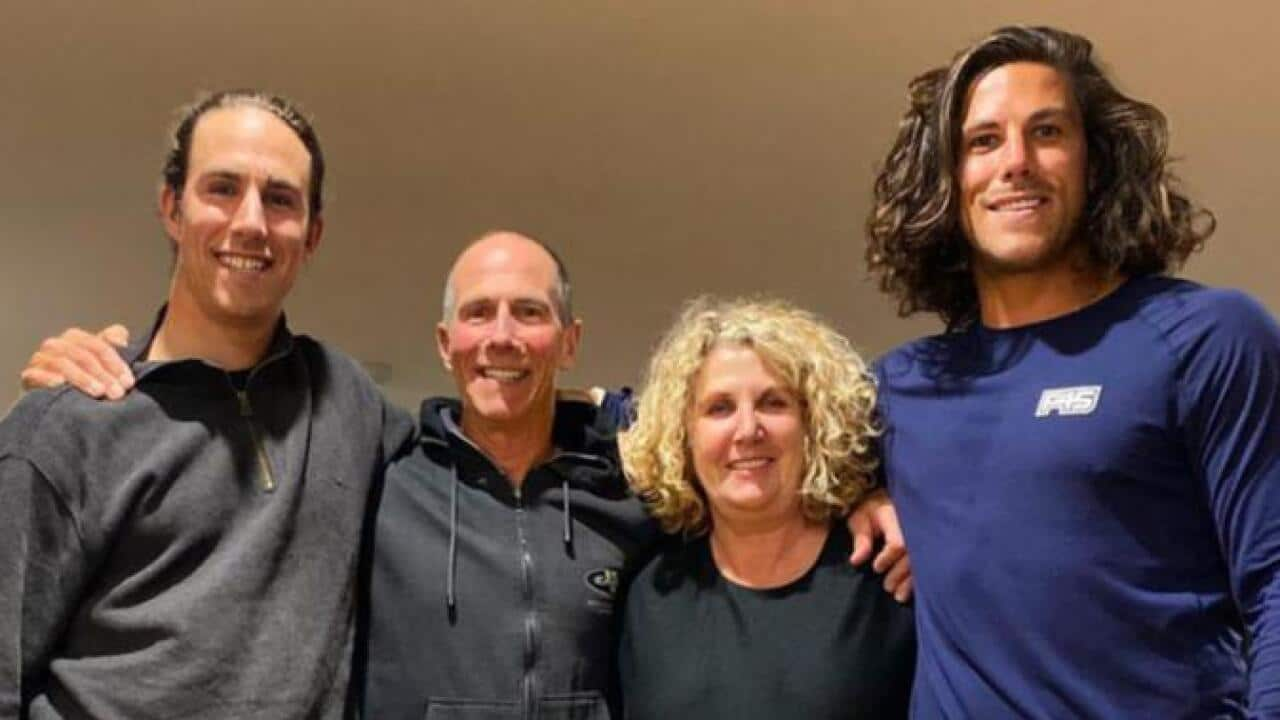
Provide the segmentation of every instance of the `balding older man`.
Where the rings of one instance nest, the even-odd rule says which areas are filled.
[[[622,477],[612,432],[615,423],[591,403],[557,402],[556,375],[574,363],[582,325],[571,313],[569,283],[562,264],[545,246],[525,236],[504,232],[485,235],[462,252],[450,272],[437,339],[441,359],[454,378],[460,400],[434,397],[421,406],[419,447],[391,467],[371,528],[364,714],[370,718],[473,717],[604,717],[614,698],[614,606],[620,578],[652,549],[658,533]]]

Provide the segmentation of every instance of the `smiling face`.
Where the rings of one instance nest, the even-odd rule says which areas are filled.
[[[180,197],[167,185],[161,193],[161,208],[165,227],[177,250],[170,302],[176,312],[199,315],[205,322],[227,326],[259,328],[273,326],[302,265],[319,244],[321,221],[311,216],[307,198],[311,155],[291,128],[269,112],[247,105],[211,110],[201,117],[193,134],[186,182]]]
[[[996,67],[980,76],[969,89],[961,129],[961,148],[958,166],[962,223],[973,252],[973,267],[978,283],[1003,276],[1071,271],[1072,239],[1083,212],[1086,193],[1086,141],[1082,120],[1067,79],[1053,67],[1033,62],[1015,62]]]
[[[720,518],[751,522],[787,520],[801,515],[800,491],[804,470],[804,422],[800,399],[751,347],[719,345],[709,353],[695,377],[693,401],[686,424],[694,470],[706,496],[713,522]]]
[[[473,244],[459,257],[450,275],[453,301],[447,318],[437,326],[437,342],[441,359],[453,375],[463,404],[463,429],[468,432],[480,424],[510,432],[537,428],[550,420],[554,407],[557,372],[573,365],[581,329],[576,319],[566,326],[556,312],[556,266],[550,255],[533,241],[514,233],[495,233]]]

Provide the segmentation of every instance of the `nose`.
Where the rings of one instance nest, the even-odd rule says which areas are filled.
[[[1002,179],[1009,180],[1030,176],[1033,162],[1028,144],[1021,133],[1010,133],[1002,149],[1002,160],[1001,173]]]
[[[254,239],[264,237],[267,233],[264,210],[261,195],[257,188],[250,186],[243,195],[232,220],[231,231],[234,236]]]
[[[515,320],[506,304],[502,303],[498,308],[493,320],[492,332],[489,337],[489,342],[496,345],[509,346],[515,344]]]
[[[763,428],[753,408],[747,407],[739,411],[733,439],[735,443],[748,444],[759,440],[763,433]]]

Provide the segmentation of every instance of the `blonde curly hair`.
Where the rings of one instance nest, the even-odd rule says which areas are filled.
[[[766,299],[723,299],[703,297],[691,301],[659,344],[650,361],[644,385],[637,404],[637,421],[619,437],[624,468],[631,485],[666,531],[694,537],[708,531],[710,520],[705,495],[694,473],[687,428],[694,397],[694,381],[708,354],[719,345],[751,348],[800,400],[805,430],[803,479],[800,490],[802,511],[808,519],[821,522],[847,511],[872,487],[871,475],[877,463],[874,439],[880,432],[875,417],[876,386],[862,359],[843,336],[811,314],[785,301]]]

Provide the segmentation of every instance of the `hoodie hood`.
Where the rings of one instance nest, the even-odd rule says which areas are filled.
[[[593,404],[576,401],[559,401],[556,406],[552,432],[553,456],[540,465],[548,467],[574,487],[598,494],[613,496],[618,493],[621,463],[618,453],[614,420]],[[462,433],[460,426],[462,408],[457,398],[433,397],[422,402],[419,417],[421,443],[429,453],[454,461],[459,480],[470,485],[483,487],[497,497],[515,499],[511,484],[488,455]],[[531,469],[525,490],[529,493],[538,493],[540,483],[529,483],[536,474]]]
[[[460,427],[461,404],[453,398],[431,398],[423,402],[420,413],[421,441],[425,452],[450,469],[449,534],[445,600],[451,623],[456,617],[456,604],[459,485],[465,484],[479,489],[512,508],[537,502],[544,492],[559,490],[562,515],[562,540],[567,551],[572,555],[574,542],[572,493],[576,490],[612,500],[620,500],[629,493],[622,475],[612,419],[593,404],[570,401],[557,401],[552,430],[553,456],[530,469],[518,490],[486,453],[463,434]]]

